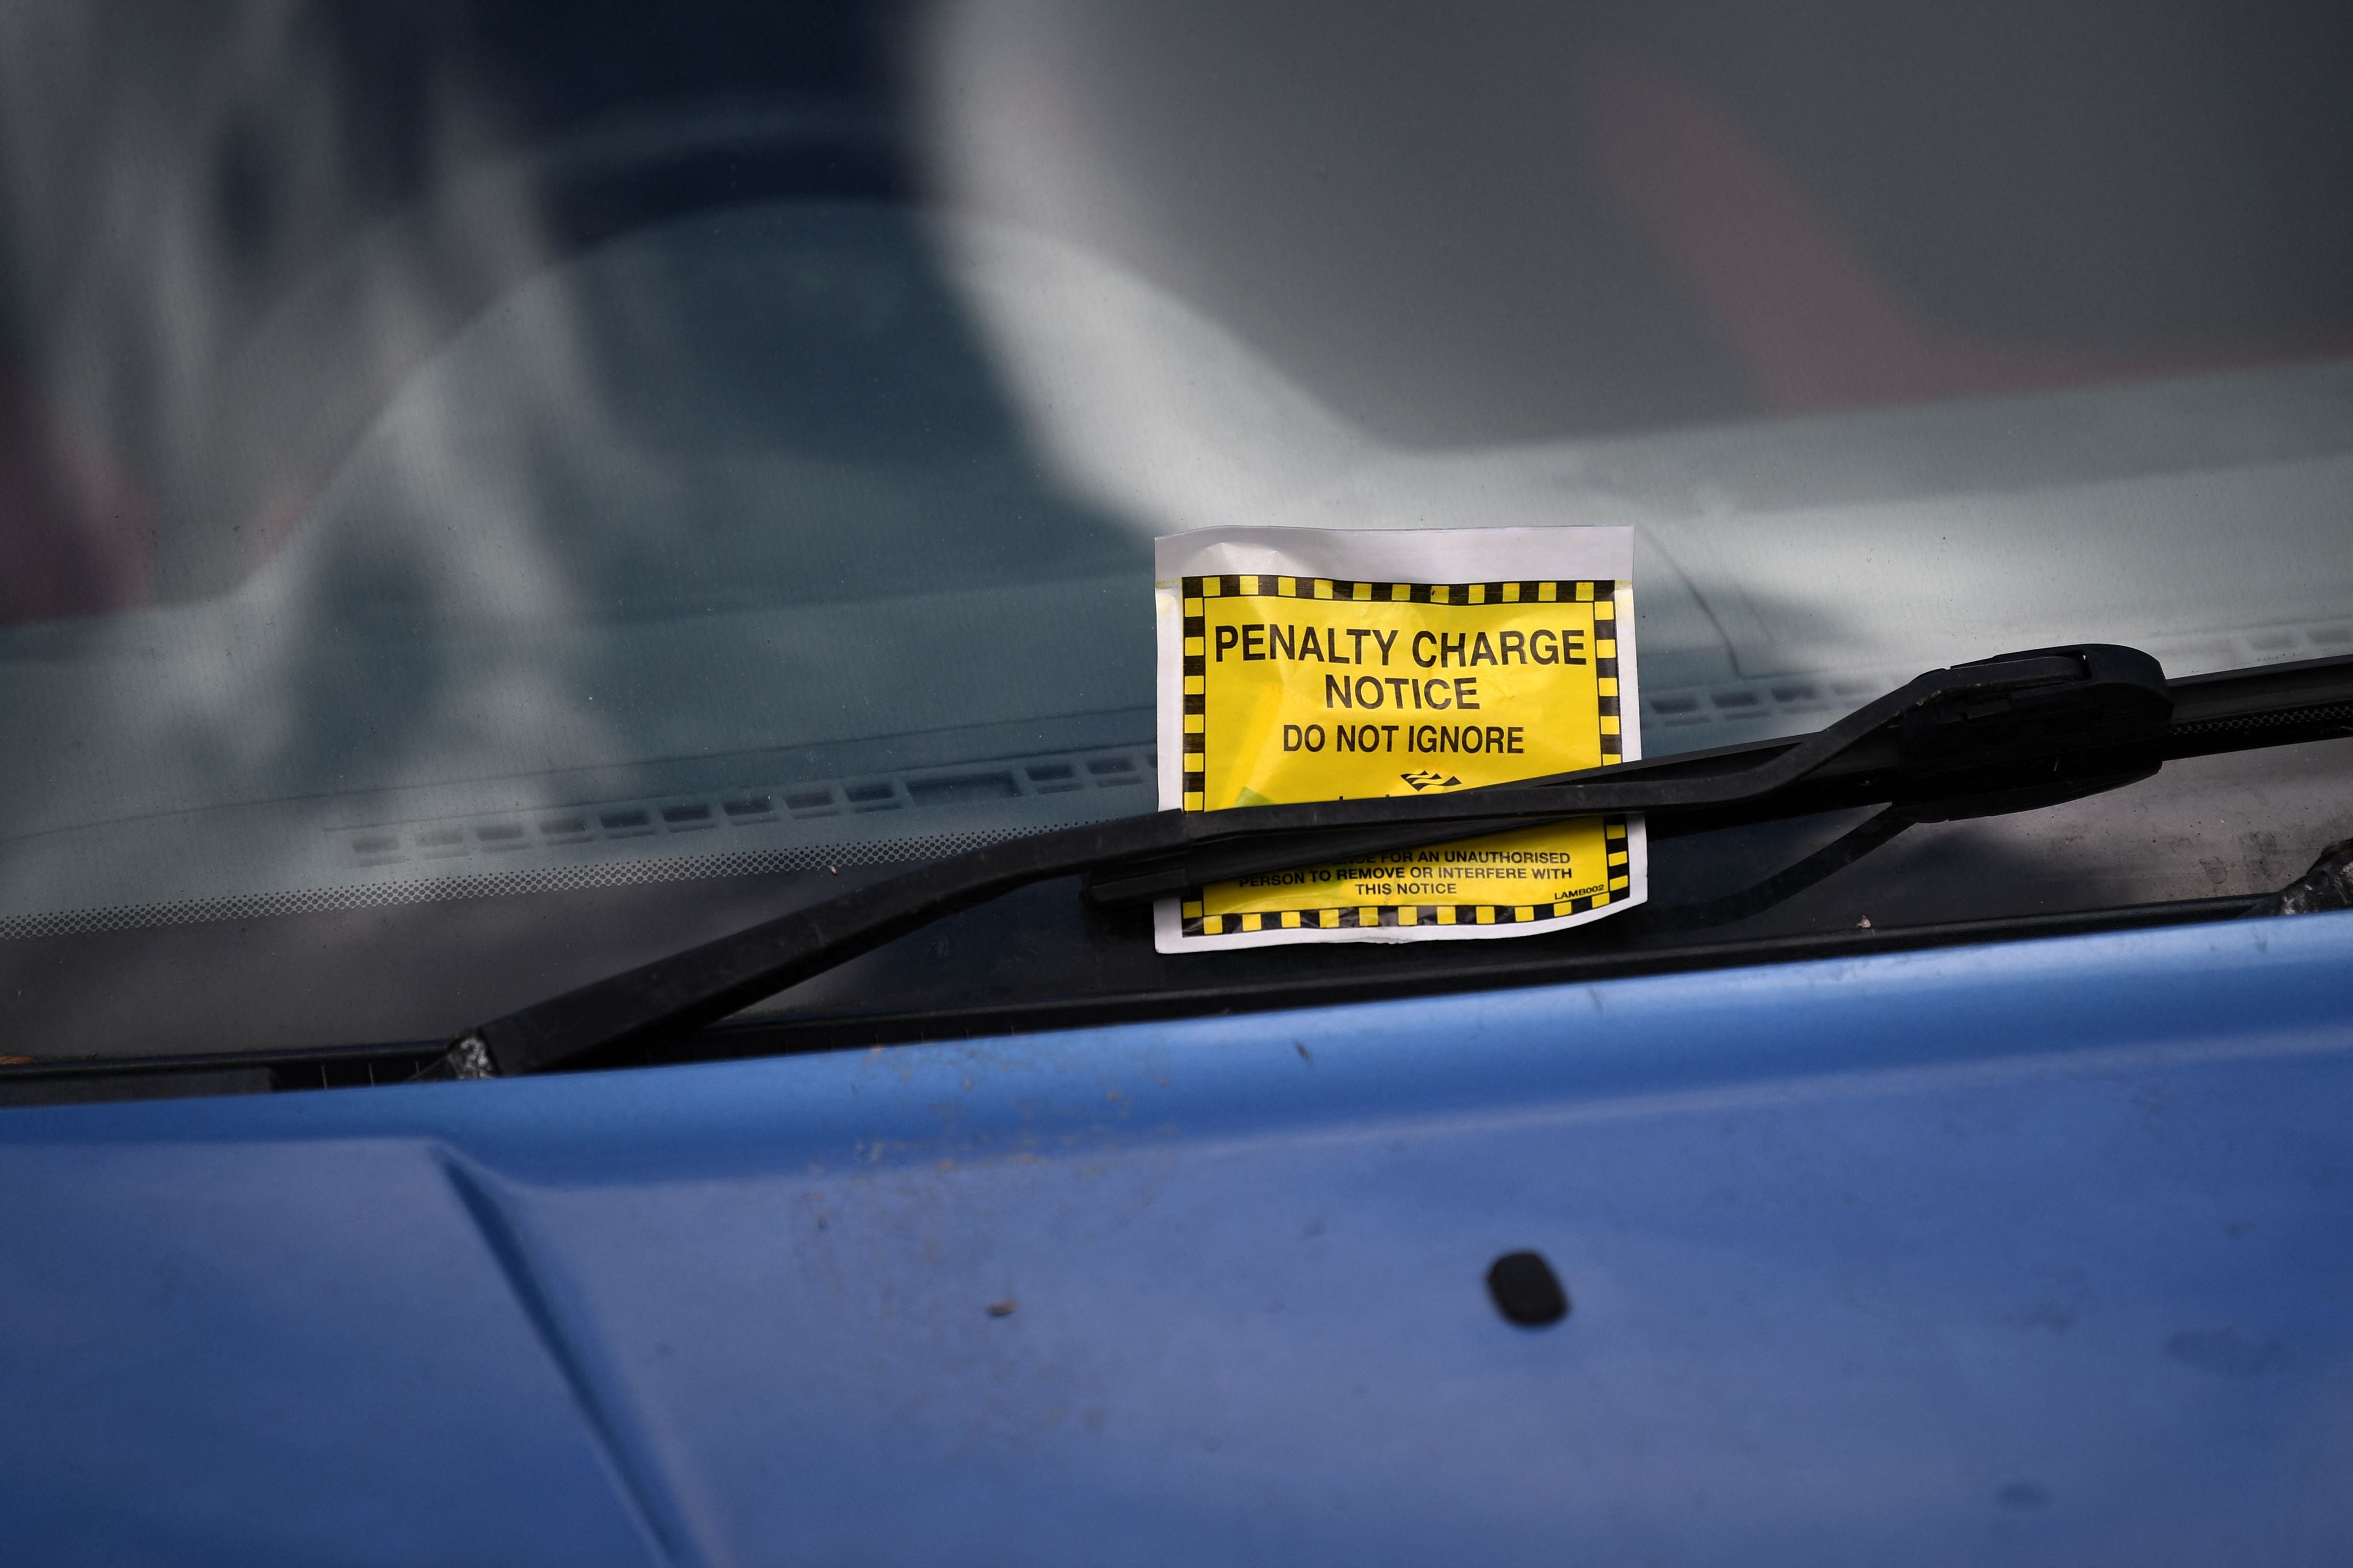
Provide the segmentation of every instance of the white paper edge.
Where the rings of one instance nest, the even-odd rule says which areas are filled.
[[[1633,530],[1624,527],[1335,531],[1291,528],[1225,527],[1165,536],[1155,541],[1155,580],[1174,588],[1183,576],[1236,574],[1324,576],[1355,581],[1471,582],[1513,579],[1608,579],[1630,584],[1633,568]]]

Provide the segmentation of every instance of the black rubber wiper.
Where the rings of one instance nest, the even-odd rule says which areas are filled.
[[[938,860],[484,1023],[455,1042],[428,1077],[508,1076],[633,1058],[940,918],[1039,880],[1083,874],[1090,897],[1111,903],[1153,899],[1210,882],[1608,813],[1643,813],[1653,838],[1872,804],[1892,804],[1911,823],[2027,810],[2115,788],[2153,774],[2166,760],[2353,733],[2353,658],[2267,667],[2168,683],[2155,659],[2127,647],[2082,645],[2026,652],[1929,672],[1813,734],[1456,793],[1182,813],[1173,811],[1018,837]]]

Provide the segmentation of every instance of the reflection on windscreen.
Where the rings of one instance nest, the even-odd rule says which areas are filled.
[[[402,385],[286,542],[230,593],[189,604],[19,630],[16,645],[47,656],[0,695],[20,735],[74,762],[76,791],[57,790],[58,770],[10,775],[18,906],[90,896],[89,858],[42,853],[52,846],[137,843],[144,854],[101,858],[105,904],[221,904],[265,867],[279,893],[490,878],[548,885],[638,875],[649,856],[701,875],[942,852],[1008,827],[1149,808],[1149,723],[1134,695],[1148,679],[1148,540],[1059,490],[1034,458],[943,274],[938,235],[903,209],[873,203],[771,200],[643,227],[543,270],[467,325]],[[182,882],[176,900],[142,895],[160,870]]]
[[[109,0],[0,25],[0,934],[931,855],[1008,832],[1151,807],[1149,539],[1196,526],[1632,525],[1648,743],[1672,751],[1810,728],[1931,664],[2063,640],[2135,642],[2181,672],[2353,648],[2353,571],[2340,521],[2353,483],[2352,129],[2329,68],[2345,20],[2323,7],[2004,4],[1915,16],[1846,0],[1774,12],[1715,4],[1376,10],[1334,5],[968,0],[834,7],[501,0]]]

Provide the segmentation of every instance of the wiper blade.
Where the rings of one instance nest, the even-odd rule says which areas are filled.
[[[1603,814],[1643,813],[1653,837],[1890,802],[1916,822],[2030,809],[2137,782],[2173,758],[2353,733],[2353,657],[2263,668],[2168,683],[2155,659],[2126,647],[2084,645],[2037,650],[1932,671],[1810,735],[1449,794],[1248,807],[1208,813],[1167,812],[1018,837],[934,862],[552,998],[483,1025],[459,1039],[427,1077],[510,1076],[614,1060],[692,1031],[927,923],[1033,882],[1082,873],[1091,896],[1109,903],[1148,899],[1210,882]]]

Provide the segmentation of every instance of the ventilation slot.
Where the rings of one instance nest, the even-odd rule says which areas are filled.
[[[1017,797],[1021,793],[1011,773],[985,773],[908,781],[906,787],[910,799],[917,807]]]
[[[343,841],[353,863],[368,867],[393,866],[415,858],[432,859],[575,846],[729,827],[745,829],[855,813],[982,807],[1023,798],[1146,784],[1156,764],[1156,753],[1148,748],[1126,752],[1031,759],[985,768],[967,768],[843,783],[794,784],[708,796],[558,809],[529,819],[501,816],[472,821],[374,826],[351,830]],[[1129,798],[1116,809],[1134,809]]]

